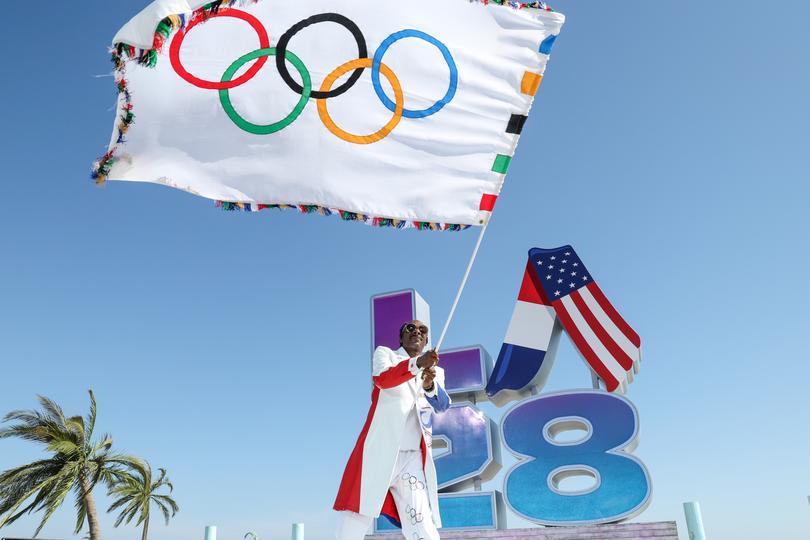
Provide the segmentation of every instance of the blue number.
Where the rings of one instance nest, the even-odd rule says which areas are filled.
[[[649,475],[644,465],[625,450],[635,444],[638,432],[638,415],[633,405],[625,398],[599,391],[578,391],[545,395],[522,402],[507,413],[502,421],[502,438],[508,450],[522,459],[506,475],[504,489],[507,504],[518,514],[536,523],[547,525],[575,525],[613,522],[629,518],[643,511],[649,503],[651,492]],[[573,475],[590,476],[596,481],[591,488],[577,492],[563,491],[559,485],[560,480]],[[560,442],[554,440],[555,432],[574,427],[585,428],[586,434],[580,441]]]
[[[491,479],[501,470],[500,447],[498,443],[496,425],[470,402],[459,402],[460,398],[466,398],[471,395],[484,398],[485,384],[491,369],[491,359],[482,347],[470,347],[442,352],[440,365],[445,369],[445,388],[457,402],[444,413],[433,416],[434,453],[439,440],[447,444],[448,451],[442,455],[434,458],[440,491],[452,489],[453,493],[440,494],[439,499],[442,514],[443,530],[489,528],[498,528],[500,494],[495,492],[474,492],[461,495],[455,492],[472,487],[476,478],[486,481]]]
[[[446,412],[433,416],[433,433],[434,447],[437,440],[445,440],[449,451],[434,460],[436,466],[439,489],[454,487],[456,491],[462,489],[471,483],[474,478],[479,477],[483,480],[489,480],[501,469],[500,462],[493,450],[499,448],[493,437],[497,431],[494,423],[470,403],[453,404]]]

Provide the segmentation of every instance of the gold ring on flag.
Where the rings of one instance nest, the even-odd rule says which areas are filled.
[[[380,72],[384,75],[391,85],[395,96],[395,108],[394,115],[390,121],[378,131],[370,135],[362,136],[352,134],[338,127],[329,115],[327,108],[327,99],[317,99],[317,109],[322,122],[329,131],[342,140],[356,144],[368,144],[378,142],[387,136],[398,124],[402,119],[404,108],[404,96],[400,82],[391,69],[384,64],[380,63]],[[337,79],[349,71],[360,68],[368,68],[372,67],[373,58],[361,58],[345,63],[337,68],[325,78],[320,89],[321,94],[325,95],[330,91],[332,86]]]

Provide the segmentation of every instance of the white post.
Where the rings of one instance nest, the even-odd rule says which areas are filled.
[[[683,504],[686,519],[689,538],[691,540],[706,540],[706,536],[704,530],[699,502],[688,502]]]
[[[294,523],[292,526],[292,540],[304,540],[304,523]]]
[[[216,540],[217,536],[217,527],[215,526],[206,526],[205,531],[205,540]]]
[[[482,227],[472,254],[461,283],[458,290],[447,319],[440,335],[438,342],[434,348],[435,352],[439,352],[442,346],[451,322],[471,272],[474,263],[482,243],[483,238],[490,222],[488,220]]]

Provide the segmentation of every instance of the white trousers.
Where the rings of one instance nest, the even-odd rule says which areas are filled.
[[[437,528],[433,522],[423,468],[421,451],[400,451],[390,483],[390,489],[401,520],[403,537],[407,540],[440,540]],[[348,511],[340,511],[336,533],[337,540],[363,540],[375,518]]]

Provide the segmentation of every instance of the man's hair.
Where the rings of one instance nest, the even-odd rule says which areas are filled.
[[[409,323],[410,325],[410,321],[402,324],[399,330],[399,334],[400,344],[405,330],[405,328]]]

